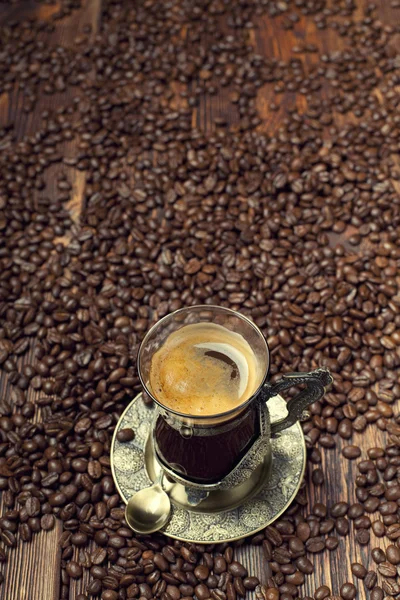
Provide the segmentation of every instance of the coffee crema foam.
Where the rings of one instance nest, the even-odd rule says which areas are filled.
[[[199,323],[185,326],[171,334],[160,349],[154,355],[151,362],[149,378],[149,387],[153,395],[164,405],[178,412],[188,415],[214,415],[231,410],[243,403],[254,393],[261,383],[263,374],[256,356],[249,344],[241,335],[214,323]]]

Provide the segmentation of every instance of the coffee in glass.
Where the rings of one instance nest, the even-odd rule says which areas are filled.
[[[242,335],[218,324],[206,322],[186,325],[170,334],[162,346],[154,354],[151,361],[149,380],[149,388],[159,401],[171,409],[189,415],[208,416],[226,412],[240,405],[254,393],[261,383],[265,374],[263,369],[250,345]]]
[[[218,489],[243,479],[270,451],[270,437],[295,423],[309,404],[320,399],[333,380],[326,369],[318,369],[314,372],[286,374],[274,386],[266,382],[269,366],[269,351],[266,341],[258,327],[243,315],[227,308],[203,305],[181,309],[163,318],[151,328],[141,344],[138,357],[138,371],[144,390],[158,405],[152,432],[152,441],[157,459],[168,474],[189,488]],[[287,402],[288,416],[271,425],[267,405],[268,399],[299,383],[306,388]]]

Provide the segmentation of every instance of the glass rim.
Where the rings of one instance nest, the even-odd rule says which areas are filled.
[[[270,353],[267,341],[260,329],[250,318],[235,310],[217,305],[209,305],[201,304],[178,309],[166,315],[157,321],[148,331],[140,344],[137,357],[137,365],[138,375],[142,386],[146,394],[159,406],[168,412],[176,416],[187,420],[200,421],[219,419],[230,416],[247,407],[259,393],[265,382],[268,376],[270,365]],[[154,396],[148,387],[142,376],[141,369],[141,358],[148,339],[163,322],[181,313],[188,312],[195,309],[210,310],[217,309],[237,317],[248,323],[255,331],[264,344],[267,358],[267,365],[263,376],[259,385],[250,397],[239,405],[227,411],[210,415],[193,415],[177,411],[164,404]]]

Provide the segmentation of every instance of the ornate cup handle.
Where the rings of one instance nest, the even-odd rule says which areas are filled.
[[[267,401],[272,397],[277,395],[289,388],[301,384],[306,384],[306,388],[287,402],[287,416],[271,424],[271,437],[273,437],[279,432],[291,426],[300,419],[304,410],[311,404],[322,398],[332,384],[333,379],[328,369],[324,368],[319,368],[310,372],[297,372],[285,374],[277,383],[273,385],[268,383],[262,388],[261,395],[261,401]]]

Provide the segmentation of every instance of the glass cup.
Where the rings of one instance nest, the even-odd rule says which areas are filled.
[[[260,435],[260,422],[261,400],[264,404],[268,399],[286,389],[300,383],[306,384],[306,389],[288,401],[288,416],[271,426],[267,436],[273,435],[297,421],[307,405],[321,397],[332,380],[328,371],[320,369],[316,372],[285,375],[274,387],[266,382],[270,361],[268,345],[259,328],[250,320],[236,311],[216,306],[201,305],[180,309],[164,317],[149,330],[140,347],[138,357],[138,373],[145,392],[151,397],[158,407],[152,432],[156,457],[169,473],[175,473],[189,483],[209,485],[220,481],[235,469]],[[256,358],[259,371],[256,390],[237,405],[224,413],[208,415],[187,414],[174,410],[162,402],[149,384],[151,362],[154,354],[165,342],[171,334],[184,326],[203,322],[216,324],[241,335],[250,346]]]

